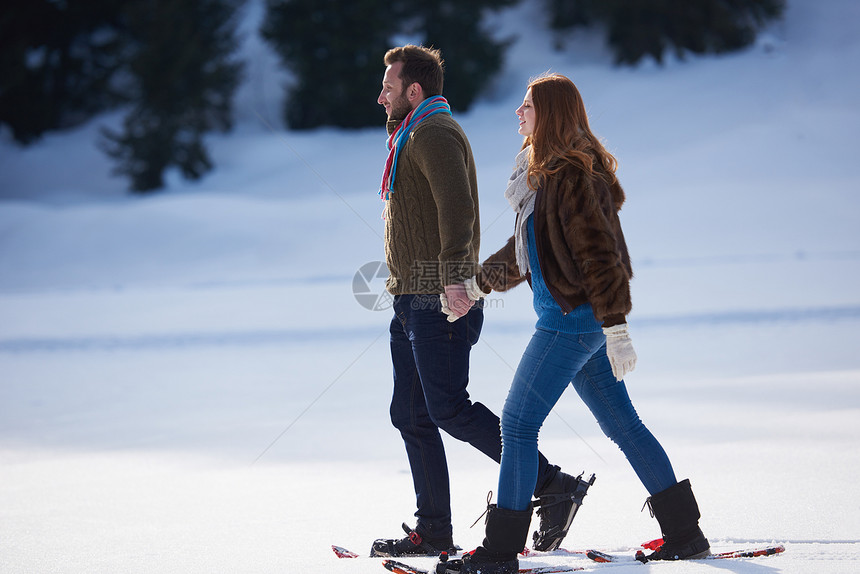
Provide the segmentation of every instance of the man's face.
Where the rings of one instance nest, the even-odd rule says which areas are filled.
[[[412,106],[406,96],[402,80],[399,76],[403,65],[403,62],[396,62],[387,67],[383,78],[382,89],[378,98],[378,103],[384,107],[390,120],[403,120],[412,110]]]

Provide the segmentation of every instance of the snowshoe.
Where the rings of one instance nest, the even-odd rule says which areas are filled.
[[[373,542],[370,555],[374,557],[432,556],[438,556],[443,553],[454,556],[460,549],[454,545],[452,537],[433,539],[423,537],[403,522],[402,527],[407,536],[400,539],[378,539]]]

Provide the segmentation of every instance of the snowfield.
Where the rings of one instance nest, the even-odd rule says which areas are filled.
[[[376,195],[385,154],[382,110],[379,129],[285,132],[278,119],[284,75],[258,38],[247,36],[248,78],[237,99],[237,131],[208,139],[218,169],[196,184],[169,174],[170,189],[151,197],[132,197],[94,143],[100,126],[121,121],[117,112],[22,150],[0,133],[0,573],[381,573],[379,559],[338,560],[329,549],[333,543],[366,554],[375,537],[400,537],[400,522],[414,523],[414,496],[402,441],[387,419],[392,373],[386,340],[390,310],[368,310],[353,291],[382,295],[382,278],[355,276],[365,264],[382,259],[381,203]],[[621,69],[608,67],[609,56],[589,34],[556,53],[530,1],[496,18],[500,33],[520,36],[496,85],[475,110],[457,117],[471,138],[480,174],[483,257],[503,245],[514,218],[502,195],[520,141],[514,114],[529,77],[548,69],[568,74],[583,92],[593,127],[620,160],[619,175],[629,198],[621,216],[636,271],[631,333],[640,361],[627,383],[639,413],[667,450],[679,477],[691,478],[714,551],[782,543],[786,553],[766,558],[675,563],[599,565],[579,557],[529,557],[522,564],[570,563],[597,572],[854,573],[860,571],[860,222],[860,99],[860,41],[856,33],[860,5],[850,0],[790,0],[786,16],[745,53]],[[623,457],[570,390],[541,430],[541,450],[568,472],[598,475],[564,547],[632,552],[637,544],[660,536],[656,521],[640,510],[647,495]],[[527,287],[489,300],[483,334],[473,353],[471,396],[498,412],[535,320]],[[466,445],[448,439],[456,542],[468,550],[481,543],[482,528],[468,528],[484,510],[487,492],[496,488],[498,467]],[[256,1],[245,12],[243,30],[254,31],[263,11]],[[429,569],[434,560],[412,560]]]

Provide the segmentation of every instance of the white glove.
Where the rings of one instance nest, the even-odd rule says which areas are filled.
[[[476,302],[468,297],[466,288],[464,283],[458,284],[448,285],[444,287],[444,293],[440,295],[440,300],[442,304],[442,310],[448,317],[448,322],[455,322],[458,318],[467,314]]]
[[[441,295],[440,293],[441,310],[447,317],[448,322],[455,322],[459,317],[452,311],[448,305],[448,301],[446,296],[443,292]]]
[[[613,374],[617,380],[621,381],[625,375],[634,370],[637,359],[628,331],[628,325],[625,323],[602,329],[607,339],[606,350]]]
[[[479,288],[476,280],[476,276],[466,279],[464,283],[467,295],[472,301],[477,301],[488,296],[490,293],[485,293]]]

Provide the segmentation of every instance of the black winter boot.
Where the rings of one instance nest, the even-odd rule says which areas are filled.
[[[569,530],[571,524],[589,488],[596,481],[593,473],[589,480],[583,480],[583,473],[577,477],[573,477],[558,470],[555,476],[536,495],[538,499],[534,504],[538,509],[537,513],[540,519],[540,528],[533,533],[533,546],[536,551],[552,551],[558,549]]]
[[[663,534],[663,544],[656,552],[644,557],[643,561],[654,560],[676,560],[700,558],[709,554],[709,543],[700,528],[698,522],[700,515],[699,509],[691,488],[690,481],[687,479],[669,488],[650,497],[646,502],[653,516],[657,519]]]
[[[442,557],[436,568],[436,574],[517,574],[519,566],[518,555],[524,548],[530,525],[533,507],[531,505],[524,511],[514,511],[490,505],[487,511],[485,537],[481,546],[461,559],[448,561],[446,556]]]
[[[458,548],[454,546],[452,537],[437,538],[433,539],[424,537],[404,523],[402,527],[407,536],[400,539],[378,539],[373,542],[370,556],[375,557],[427,556],[438,556],[443,553],[456,556]]]

